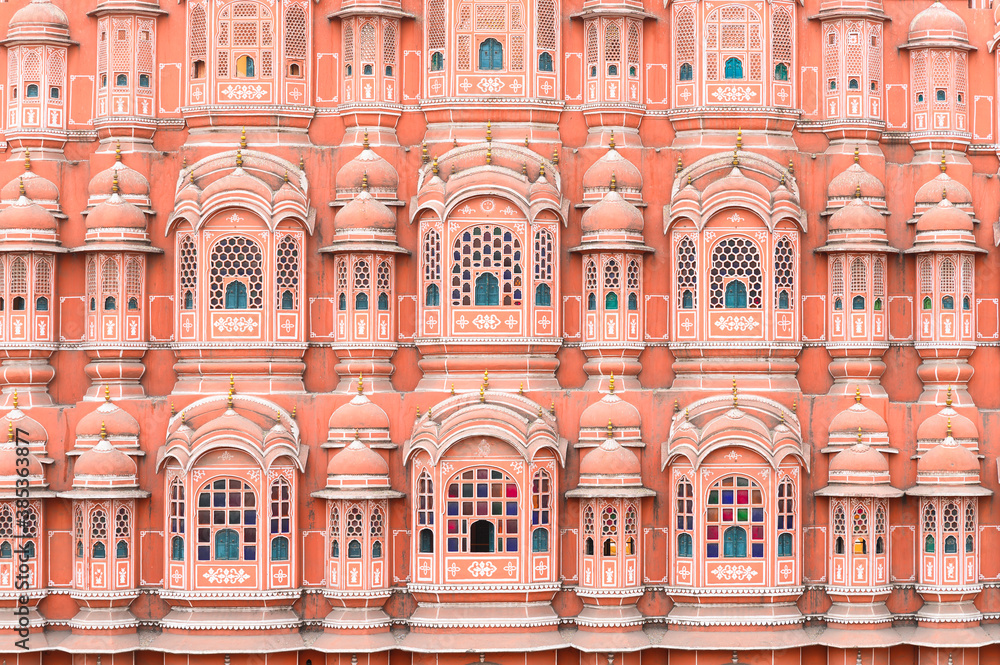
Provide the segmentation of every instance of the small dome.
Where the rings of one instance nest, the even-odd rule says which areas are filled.
[[[327,469],[328,476],[388,476],[389,472],[388,465],[381,455],[364,444],[356,439],[330,459]]]
[[[917,221],[916,226],[917,233],[924,232],[949,231],[966,231],[971,233],[974,228],[974,222],[967,212],[955,206],[946,198],[942,198],[937,205],[923,213]]]
[[[612,438],[608,438],[602,444],[585,455],[580,464],[580,475],[621,476],[637,476],[641,474],[641,469],[638,457],[630,450],[620,445]]]
[[[13,409],[0,418],[0,436],[5,432],[19,431],[22,440],[26,441],[30,447],[43,447],[47,442],[47,432],[42,425],[19,409],[15,391],[14,405]]]
[[[358,394],[349,401],[336,409],[329,419],[329,430],[376,429],[389,429],[389,418],[382,408],[368,399],[364,394]]]
[[[129,456],[117,449],[106,439],[102,438],[94,447],[86,451],[79,457],[74,466],[74,476],[102,476],[125,477],[134,477],[138,471],[135,463]]]
[[[0,212],[0,231],[22,230],[43,231],[55,234],[58,230],[58,225],[54,216],[47,210],[22,195],[18,200]]]
[[[141,230],[146,231],[146,216],[138,207],[122,198],[117,193],[113,193],[110,198],[100,203],[87,215],[85,225],[87,229],[104,229],[117,228]]]
[[[948,176],[946,172],[942,172],[936,177],[923,184],[918,190],[915,196],[916,207],[936,206],[942,199],[942,193],[954,206],[972,206],[972,199],[971,192],[961,183]]]
[[[884,185],[878,178],[861,167],[859,163],[855,162],[850,166],[831,180],[829,184],[827,194],[830,199],[843,199],[855,197],[860,189],[860,197],[866,199],[885,199],[886,194]]]
[[[842,433],[846,432],[852,435],[860,430],[862,434],[888,433],[888,427],[884,419],[878,414],[858,401],[850,407],[840,412],[831,420],[828,430],[831,433]]]
[[[642,190],[643,182],[641,172],[633,163],[621,155],[612,144],[608,151],[589,167],[583,176],[583,188],[585,193],[590,192],[599,193],[608,190],[613,177],[616,182],[616,186],[623,192],[633,192],[637,193]]]
[[[45,28],[46,27],[60,29],[65,31],[69,28],[67,15],[63,10],[47,0],[33,0],[28,4],[15,12],[9,23],[10,29],[35,25]]]
[[[28,170],[6,184],[0,192],[0,200],[7,201],[16,201],[21,195],[21,187],[23,183],[24,195],[32,201],[50,203],[57,203],[59,196],[59,191],[55,183]]]
[[[916,437],[918,441],[941,441],[950,436],[959,441],[965,440],[978,441],[979,437],[977,427],[972,420],[956,411],[950,405],[925,419],[918,427]]]
[[[917,463],[918,483],[920,475],[948,475],[953,474],[978,475],[980,471],[980,461],[972,451],[956,442],[953,438],[949,437],[942,442],[921,456]]]
[[[908,42],[915,42],[930,40],[938,42],[945,40],[968,43],[968,29],[962,18],[957,14],[938,1],[916,15],[911,22],[908,31]]]
[[[581,221],[581,228],[583,233],[594,233],[604,231],[626,232],[641,233],[644,227],[643,215],[639,209],[621,197],[613,188],[604,197],[601,201],[584,212]]]
[[[234,432],[244,435],[252,440],[258,441],[263,440],[265,433],[262,427],[248,418],[230,408],[221,415],[206,422],[198,428],[191,437],[191,441],[199,441],[204,437],[223,432],[227,433]]]
[[[98,408],[84,416],[77,425],[76,432],[77,439],[99,438],[104,434],[109,438],[120,438],[137,439],[139,435],[139,423],[132,415],[122,409],[110,400],[106,400]]]
[[[100,172],[92,178],[88,186],[88,193],[91,198],[108,196],[112,193],[117,175],[118,192],[124,197],[141,197],[148,198],[150,191],[150,185],[147,179],[140,173],[121,162],[120,158],[110,167]]]
[[[379,201],[373,198],[367,190],[363,190],[337,213],[334,220],[334,227],[336,231],[373,229],[387,231],[395,231],[397,222],[395,213]]]
[[[16,478],[20,477],[19,470],[24,468],[24,462],[18,462],[19,456],[16,451],[16,446],[12,438],[0,444],[0,478]],[[44,474],[43,466],[34,454],[29,453],[27,457],[28,462],[27,466],[29,478],[33,476],[43,478]]]
[[[637,408],[614,393],[605,394],[601,399],[588,406],[581,415],[580,422],[580,429],[605,430],[609,423],[616,429],[626,429],[639,428],[641,424],[641,417]]]
[[[831,460],[829,468],[830,474],[846,475],[853,474],[872,476],[873,475],[886,475],[889,471],[888,462],[884,455],[877,450],[863,443],[858,443],[837,453]]]
[[[704,426],[700,438],[703,442],[718,437],[725,437],[744,438],[746,432],[764,441],[770,440],[772,435],[766,424],[758,418],[734,406],[724,414],[714,417]]]
[[[854,198],[851,202],[838,209],[831,217],[828,224],[828,231],[869,230],[886,230],[885,218],[861,198]]]
[[[395,196],[399,183],[399,177],[397,171],[387,161],[372,150],[368,145],[366,137],[362,152],[349,161],[338,170],[335,181],[335,186],[338,193],[346,193],[358,191],[366,187],[377,195],[383,193]]]

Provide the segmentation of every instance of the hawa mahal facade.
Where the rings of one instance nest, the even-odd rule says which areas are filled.
[[[1000,523],[996,429],[1000,427],[999,16],[982,0],[531,0],[19,0],[0,4],[6,79],[0,79],[0,138],[8,156],[0,171],[0,624],[8,665],[799,665],[980,665],[1000,659]]]

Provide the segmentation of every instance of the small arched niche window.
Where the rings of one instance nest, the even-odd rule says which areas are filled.
[[[38,84],[28,84],[25,89],[25,98],[38,98],[39,94]]]
[[[732,280],[726,284],[725,293],[725,308],[747,308],[747,290],[745,285],[741,282],[737,280]]]
[[[50,89],[50,99],[59,99],[61,95],[60,88],[56,86],[52,86]]]
[[[243,78],[251,78],[255,77],[255,63],[252,57],[248,55],[244,55],[237,58],[236,63],[236,77]]]
[[[298,63],[291,63],[289,66],[289,76],[297,78],[301,77],[301,65]]]
[[[725,79],[730,80],[741,80],[744,78],[742,61],[736,57],[731,57],[726,59],[725,64]]]
[[[432,307],[440,306],[440,291],[438,285],[432,284],[427,286],[425,294],[425,306]]]
[[[184,561],[184,539],[180,536],[174,536],[171,540],[171,561]]]
[[[684,81],[688,81],[693,80],[693,66],[689,63],[682,63],[679,70],[679,80]]]
[[[551,306],[551,288],[546,284],[540,284],[536,287],[535,296],[535,305],[541,307],[546,307]]]
[[[495,551],[495,528],[492,521],[484,520],[478,520],[471,525],[470,532],[470,551],[474,553],[491,553]]]
[[[192,78],[197,80],[205,78],[205,73],[206,69],[204,60],[195,60],[192,64]],[[106,76],[102,76],[102,87],[106,87]]]
[[[479,47],[479,69],[485,71],[498,71],[503,69],[503,48],[501,43],[497,40],[493,38],[488,38],[481,43]]]
[[[788,81],[788,66],[784,63],[779,63],[775,65],[774,72],[774,80],[779,81]]]
[[[499,305],[499,282],[496,276],[491,273],[483,273],[476,278],[475,283],[475,306],[495,306]]]
[[[553,59],[551,54],[547,52],[542,52],[539,56],[539,63],[538,67],[539,71],[549,72],[553,72]]]
[[[433,533],[429,528],[420,529],[419,536],[419,553],[433,553],[433,546],[434,542]]]
[[[233,280],[226,285],[225,292],[225,309],[247,309],[247,289],[245,284],[241,281]]]
[[[271,545],[271,561],[287,561],[289,557],[288,539],[283,536],[272,538]]]
[[[859,90],[860,88],[859,80],[856,78],[850,78],[848,81],[848,90]]]
[[[123,87],[128,85],[128,75],[124,73],[117,73],[115,80],[115,85],[119,87]]]
[[[936,93],[936,101],[943,102],[947,100],[946,90],[942,89],[937,89],[935,95]]]
[[[431,54],[431,71],[443,71],[444,62],[443,55],[439,50]]]
[[[151,82],[150,75],[146,74],[139,74],[139,87],[144,88],[151,88]]]
[[[693,541],[691,535],[686,533],[678,534],[677,545],[677,552],[678,556],[688,558],[693,556]]]

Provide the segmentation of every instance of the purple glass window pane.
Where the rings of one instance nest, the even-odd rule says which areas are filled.
[[[506,538],[506,552],[517,552],[517,538]]]
[[[719,547],[717,543],[709,543],[707,546],[707,558],[718,558],[718,547]]]
[[[509,501],[507,504],[507,509],[506,514],[509,516],[516,516],[518,513],[518,506],[517,502],[513,502]]]

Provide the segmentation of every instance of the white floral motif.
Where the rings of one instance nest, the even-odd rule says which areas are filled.
[[[259,100],[268,95],[267,90],[260,85],[236,85],[230,84],[219,92],[229,99],[250,100]]]
[[[501,322],[497,316],[492,314],[488,316],[478,315],[472,322],[475,327],[480,330],[486,329],[487,330],[493,330],[499,326]]]
[[[758,575],[758,571],[749,566],[727,564],[718,566],[711,572],[718,577],[727,581],[734,580],[751,580]]]
[[[487,199],[482,202],[481,207],[483,212],[488,213],[492,212],[495,207],[495,202],[491,199]]]
[[[221,568],[217,569],[211,568],[203,574],[203,577],[211,583],[221,583],[229,585],[242,583],[251,577],[242,569],[238,568]]]
[[[513,576],[516,570],[517,570],[517,566],[514,562],[510,561],[505,565],[504,569],[508,576]]]
[[[485,561],[474,561],[469,567],[469,571],[473,577],[491,577],[496,572],[497,568],[492,562]]]
[[[227,317],[221,317],[215,320],[214,325],[219,332],[225,332],[229,333],[236,332],[251,332],[258,327],[258,322],[253,318],[241,316],[229,316]]]
[[[738,101],[750,101],[757,96],[757,92],[753,89],[749,87],[732,86],[734,87],[721,87],[711,94],[719,101],[731,102]]]
[[[484,78],[479,81],[477,85],[481,92],[486,93],[496,93],[501,91],[506,86],[502,79],[495,77],[491,78]]]
[[[751,316],[743,316],[732,315],[718,318],[714,324],[721,330],[726,332],[737,331],[741,332],[755,329],[759,326],[759,322]]]

